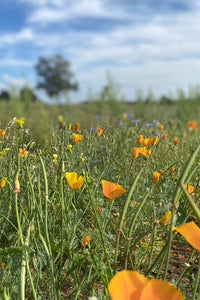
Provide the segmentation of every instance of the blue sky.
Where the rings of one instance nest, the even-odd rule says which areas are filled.
[[[98,94],[107,81],[106,73],[110,73],[121,88],[121,92],[127,100],[135,99],[138,89],[142,89],[144,97],[151,91],[156,97],[172,94],[175,99],[179,88],[184,90],[187,94],[190,86],[200,85],[200,1],[181,0],[40,0],[0,0],[0,90],[7,89],[12,85],[21,88],[27,81],[32,88],[36,86],[37,77],[34,66],[37,62],[39,56],[49,57],[55,54],[61,54],[71,62],[71,67],[79,84],[79,92],[69,94],[73,103],[85,101],[91,88],[94,95]],[[47,99],[43,93],[36,92],[43,100]]]

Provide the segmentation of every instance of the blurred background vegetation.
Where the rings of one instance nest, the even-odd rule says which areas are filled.
[[[25,86],[20,90],[12,87],[8,90],[1,91],[0,96],[0,127],[3,129],[14,117],[19,118],[25,118],[24,130],[29,130],[31,138],[40,145],[45,145],[51,137],[53,131],[61,126],[77,122],[81,123],[81,129],[97,127],[101,127],[105,121],[118,122],[123,122],[123,114],[127,113],[131,119],[139,119],[144,122],[151,122],[156,119],[163,123],[177,121],[181,123],[186,122],[190,119],[198,120],[200,113],[200,86],[190,86],[187,97],[182,89],[177,90],[176,96],[163,96],[157,99],[150,90],[146,99],[143,95],[142,90],[137,90],[134,101],[127,101],[120,91],[120,86],[116,83],[114,78],[111,74],[107,74],[107,82],[98,94],[93,94],[92,89],[89,89],[87,100],[78,104],[74,104],[70,102],[69,90],[78,90],[78,82],[73,79],[74,75],[70,70],[70,64],[66,59],[59,55],[47,58],[40,57],[35,67],[38,77],[38,82],[36,88],[44,90],[49,97],[50,100],[48,104],[39,99],[35,93],[35,89],[31,89],[29,85]]]

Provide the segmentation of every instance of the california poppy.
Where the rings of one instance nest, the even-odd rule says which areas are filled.
[[[90,234],[88,237],[86,234],[83,238],[82,244],[83,246],[87,246],[87,245],[89,242],[91,238]]]
[[[76,123],[75,126],[75,130],[76,132],[79,131],[80,127],[80,123]]]
[[[102,180],[102,184],[103,192],[104,196],[109,199],[113,199],[126,192],[126,191],[122,186],[117,183],[111,182],[104,180]]]
[[[161,130],[165,127],[163,125],[160,125],[160,130]]]
[[[101,136],[102,132],[103,134],[103,129],[99,127],[97,129],[97,135],[98,137]]]
[[[157,183],[161,174],[162,173],[157,172],[153,172],[152,181],[153,183]]]
[[[193,222],[195,221],[191,221],[191,222],[183,224],[178,227],[173,227],[172,230],[176,230],[178,232],[195,248],[199,251],[200,251],[200,228]]]
[[[151,153],[151,149],[147,150],[146,147],[141,147],[137,148],[139,147],[134,147],[132,152],[132,156],[133,158],[137,158],[138,157],[140,153],[145,156],[149,156]]]
[[[190,129],[195,129],[197,125],[197,122],[192,120],[190,121],[188,121],[187,124]]]
[[[169,220],[171,215],[171,211],[169,211],[159,220],[159,224],[164,225],[162,226],[166,226],[166,224],[167,224]]]
[[[72,189],[78,189],[83,185],[84,181],[84,179],[82,175],[79,176],[79,178],[77,178],[77,173],[75,172],[67,172],[66,173],[65,172],[66,178],[69,184]]]
[[[162,136],[163,139],[166,139],[167,138],[167,134],[165,133],[163,133]]]
[[[0,129],[0,137],[4,135],[5,133],[6,132],[2,129]]]
[[[149,144],[155,145],[158,139],[158,138],[159,137],[155,136],[152,138],[148,138],[144,139],[141,143],[141,146],[146,147],[147,145],[151,145]]]
[[[123,270],[113,276],[108,286],[108,290],[110,294],[112,300],[131,300],[135,299],[140,300],[166,300],[170,299],[175,300],[183,300],[183,296],[181,292],[170,283],[168,283],[162,280],[149,280],[148,278],[136,271]]]
[[[24,148],[25,149],[19,148],[18,152],[20,156],[20,157],[24,158],[23,157],[28,155],[28,151]]]
[[[188,184],[186,186],[187,189],[190,194],[193,193],[193,192],[195,189],[192,185]]]
[[[77,143],[82,140],[83,136],[83,135],[73,133],[73,140],[76,144]]]
[[[176,147],[177,143],[178,145],[179,139],[174,139],[174,144]]]

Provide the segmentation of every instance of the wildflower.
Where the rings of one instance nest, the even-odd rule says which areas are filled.
[[[73,133],[73,140],[76,144],[77,143],[82,140],[83,136],[83,135]]]
[[[139,207],[140,203],[141,202],[137,202],[137,204],[135,201],[131,201],[131,202],[134,206],[136,203]]]
[[[188,121],[187,124],[190,130],[191,129],[192,130],[196,128],[197,124],[197,122],[192,120],[190,121]]]
[[[20,185],[18,177],[18,172],[15,177],[14,184],[14,193],[19,193],[20,191]]]
[[[160,125],[159,129],[160,128],[161,131],[164,127],[163,125]]]
[[[164,174],[164,170],[160,169],[159,172],[162,174]]]
[[[147,123],[148,128],[149,127],[153,127],[154,125],[154,123]]]
[[[2,179],[0,181],[0,188],[3,188],[4,187],[7,180],[7,178],[6,177],[2,177]]]
[[[132,152],[132,156],[133,158],[137,158],[138,157],[140,153],[145,156],[149,156],[151,153],[151,149],[147,150],[146,149],[145,147],[141,148],[134,147]]]
[[[126,191],[122,186],[117,183],[111,182],[104,180],[102,180],[102,184],[103,192],[104,196],[109,199],[113,199],[126,192]]]
[[[99,127],[97,129],[97,135],[98,137],[101,136],[102,132],[103,134],[103,129]]]
[[[99,214],[102,214],[102,211],[100,207],[97,207],[97,210]]]
[[[77,173],[75,172],[65,172],[66,178],[69,184],[72,189],[78,189],[83,185],[84,181],[84,179],[82,175],[79,176],[79,178],[77,178]]]
[[[166,224],[167,224],[169,220],[171,215],[171,211],[169,211],[159,220],[159,224],[164,225],[162,226],[166,226]]]
[[[64,119],[63,115],[59,115],[58,118],[58,122],[60,123],[64,123]]]
[[[80,123],[76,123],[75,126],[75,131],[78,132],[80,128]]]
[[[165,133],[163,133],[162,136],[163,139],[166,139],[167,138],[167,134]]]
[[[85,153],[80,153],[80,162],[84,162],[84,160],[85,160],[83,156],[84,154]]]
[[[68,124],[67,129],[68,130],[70,131],[72,126],[72,124]]]
[[[158,139],[158,138],[159,137],[155,136],[152,138],[147,138],[142,141],[141,142],[141,146],[146,147],[146,146],[151,144],[154,145],[155,145]]]
[[[94,118],[96,119],[100,119],[102,117],[99,115],[95,115]]]
[[[195,189],[192,185],[188,184],[185,186],[190,194],[193,193],[193,192]]]
[[[131,117],[131,114],[129,113],[123,113],[123,118],[126,119]]]
[[[0,137],[4,135],[5,133],[6,132],[2,129],[0,129]]]
[[[157,172],[153,172],[152,181],[153,183],[157,183],[161,174],[162,173]]]
[[[53,163],[56,164],[57,164],[57,162],[58,154],[53,154]]]
[[[15,123],[19,124],[20,128],[23,128],[24,123],[25,119],[26,118],[21,118],[19,119],[15,119]]]
[[[177,143],[178,145],[179,139],[174,139],[174,144],[176,147]]]
[[[2,269],[5,270],[5,264],[6,263],[2,262]]]
[[[143,135],[138,135],[140,136],[136,139],[138,140],[135,140],[135,143],[140,143],[141,144],[142,143],[144,139]]]
[[[175,167],[173,165],[170,170],[170,173],[173,173],[175,169]]]
[[[26,156],[27,157],[28,156],[28,152],[25,147],[24,149],[20,148],[19,148],[18,152],[20,156],[21,158],[22,156],[22,158]]]
[[[136,271],[127,270],[123,270],[114,275],[114,276],[111,280],[108,286],[108,290],[112,300],[131,300],[135,299],[140,300],[161,300],[168,299],[179,300],[183,300],[183,296],[181,292],[175,287],[170,283],[166,282],[163,280],[159,280],[155,279],[149,280],[148,278]]]
[[[172,227],[172,230],[175,230],[181,234],[191,245],[191,246],[195,248],[199,251],[200,251],[200,228],[193,222],[195,221],[191,221],[191,222],[183,224],[178,227]]]
[[[91,238],[90,234],[89,236],[85,235],[83,238],[82,244],[83,246],[87,246]]]
[[[140,120],[138,119],[134,119],[136,120],[132,120],[132,123],[140,123]]]
[[[2,152],[1,150],[0,153],[0,158],[2,158],[5,154],[6,152],[10,150],[10,148],[3,148]]]
[[[72,153],[72,145],[70,144],[65,147],[68,152]]]

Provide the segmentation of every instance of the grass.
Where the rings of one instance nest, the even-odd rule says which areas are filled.
[[[113,275],[120,270],[127,269],[136,270],[150,278],[159,278],[171,282],[181,290],[186,300],[200,297],[198,277],[199,267],[197,250],[193,249],[182,236],[171,231],[172,226],[178,226],[190,220],[199,221],[188,203],[187,197],[180,187],[180,183],[192,185],[195,189],[191,196],[199,207],[199,162],[200,156],[198,147],[200,143],[199,126],[200,105],[197,99],[176,102],[170,105],[150,103],[146,104],[114,103],[105,103],[100,105],[96,103],[62,106],[48,106],[41,103],[22,103],[17,98],[9,103],[2,102],[1,119],[1,129],[5,129],[5,134],[0,137],[0,175],[7,178],[5,186],[0,189],[0,257],[1,261],[0,276],[0,290],[2,299],[64,299],[87,299],[94,296],[100,299],[110,299],[107,287]],[[134,159],[132,155],[133,147],[140,147],[137,139],[141,134],[146,138],[158,137],[157,144],[146,146],[152,151],[148,157],[141,155]],[[103,195],[101,180],[118,183],[127,191],[114,199],[108,199]],[[74,172],[84,177],[84,184],[78,189],[72,189],[66,177],[66,172]],[[76,122],[80,122],[81,126],[78,133],[84,136],[80,142],[74,144],[73,137]],[[168,211],[172,211],[171,220],[164,226],[158,222]],[[160,172],[161,168],[164,172],[156,183],[152,182],[153,171]],[[196,120],[198,125],[191,131],[187,124],[191,120]],[[25,117],[25,122],[21,127],[12,119]],[[20,184],[20,193],[13,192],[17,177]],[[19,148],[25,149],[29,152],[24,157],[19,155]],[[96,128],[103,128],[103,132],[99,137]],[[132,117],[122,117],[124,112],[129,112]],[[174,146],[174,138],[179,139],[178,145]],[[163,132],[167,134],[166,140],[162,136]],[[131,120],[140,119],[139,123]],[[98,114],[102,118],[94,118]],[[91,127],[94,130],[84,130]],[[165,127],[160,129],[161,123]],[[58,120],[59,115],[64,116]],[[72,127],[68,129],[70,122]]]

